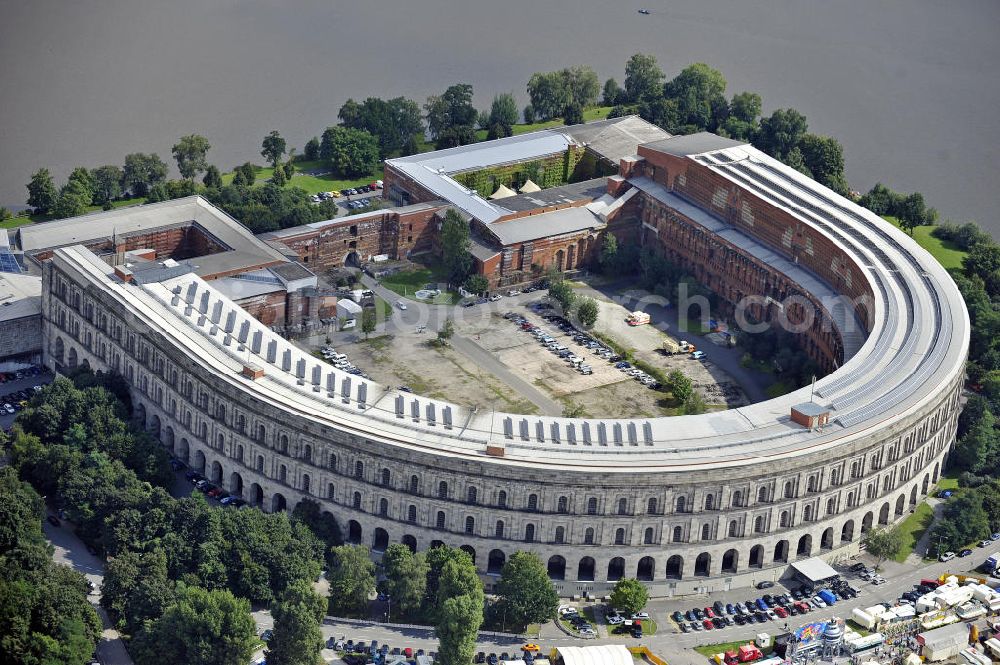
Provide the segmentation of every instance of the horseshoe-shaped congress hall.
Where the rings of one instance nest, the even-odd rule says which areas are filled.
[[[747,144],[703,133],[643,143],[600,181],[601,203],[567,210],[593,218],[586,246],[599,246],[604,228],[630,228],[635,242],[655,249],[716,293],[732,315],[747,303],[754,320],[778,320],[798,331],[800,345],[827,373],[812,386],[744,407],[692,416],[619,419],[552,417],[478,410],[406,392],[341,372],[272,331],[183,261],[157,261],[142,269],[117,265],[80,244],[58,247],[44,263],[42,315],[45,364],[58,368],[80,365],[121,374],[131,387],[136,418],[179,458],[245,500],[268,511],[291,509],[301,499],[312,498],[339,520],[347,540],[369,546],[376,557],[388,544],[402,542],[419,551],[441,544],[463,548],[473,556],[489,591],[506,559],[518,549],[538,553],[561,595],[604,595],[620,577],[638,577],[658,597],[748,586],[783,576],[793,561],[818,556],[829,562],[856,554],[865,531],[905,517],[938,480],[954,441],[970,333],[966,305],[946,270],[914,241],[872,213]],[[503,219],[503,205],[462,189],[463,201],[443,200],[507,239],[517,236]],[[408,179],[421,180],[420,164],[406,163]],[[561,209],[560,223],[577,224]],[[426,178],[450,178],[437,169]]]

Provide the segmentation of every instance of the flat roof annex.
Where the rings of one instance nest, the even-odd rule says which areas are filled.
[[[240,269],[282,263],[288,260],[282,253],[257,238],[238,222],[200,196],[190,197],[93,213],[81,216],[21,227],[18,231],[20,246],[24,252],[34,252],[79,244],[87,244],[113,237],[147,233],[177,225],[195,223],[230,250],[198,257],[189,260],[199,275],[207,275],[232,272]]]
[[[558,127],[477,143],[387,160],[387,164],[404,174],[435,195],[460,208],[480,221],[488,224],[512,212],[502,201],[490,202],[483,197],[493,192],[477,192],[458,183],[452,176],[459,173],[532,160],[563,153],[571,146],[585,146],[617,165],[620,158],[634,154],[639,144],[670,137],[666,132],[634,116],[629,116],[565,127]]]

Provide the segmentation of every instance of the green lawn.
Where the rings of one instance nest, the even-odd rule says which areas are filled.
[[[26,217],[16,217],[0,222],[0,228],[11,229],[30,224],[54,220],[51,216],[37,214]],[[114,209],[141,204],[145,201],[145,197],[138,197],[134,198],[124,199],[111,202]],[[102,207],[91,205],[87,207],[84,214],[102,211]]]
[[[902,564],[912,552],[917,543],[929,527],[933,520],[933,510],[929,504],[921,502],[913,513],[908,516],[897,528],[901,536],[902,544],[900,550],[893,559]]]
[[[959,487],[959,472],[955,470],[950,470],[941,476],[935,486],[938,491],[945,490],[957,490]]]
[[[554,118],[554,119],[527,124],[517,124],[512,127],[513,135],[518,135],[566,125],[562,118]],[[597,106],[585,109],[583,113],[584,121],[589,122],[606,119],[613,107],[607,106]],[[485,141],[488,134],[487,130],[477,130],[476,135],[478,141]],[[434,145],[430,144],[427,149],[432,150]]]
[[[918,244],[929,252],[946,268],[962,268],[962,259],[967,254],[952,243],[941,240],[932,236],[931,231],[935,228],[932,226],[923,226],[914,228],[912,237]],[[898,227],[898,221],[893,217],[886,216],[886,220]]]
[[[381,285],[398,294],[411,298],[415,292],[430,283],[440,283],[446,281],[435,265],[411,270],[398,272],[382,278]],[[456,292],[446,291],[432,301],[423,301],[438,304],[454,304],[460,298]]]
[[[13,229],[17,227],[34,223],[34,220],[30,217],[13,217],[0,221],[0,228],[5,229]]]
[[[347,179],[339,178],[332,173],[318,176],[307,174],[311,171],[328,171],[329,167],[324,162],[318,161],[298,161],[294,162],[295,173],[284,187],[297,187],[312,195],[319,192],[347,189],[370,183],[375,180],[383,179],[384,169],[380,168],[376,173],[362,178],[354,179]],[[256,175],[255,186],[261,186],[273,176],[273,169],[269,166],[262,166],[256,165]],[[233,172],[222,173],[223,183],[227,185],[231,183],[234,176]]]

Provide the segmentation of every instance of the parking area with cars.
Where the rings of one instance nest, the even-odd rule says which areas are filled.
[[[768,581],[758,586],[760,590],[778,589],[746,600],[717,600],[702,607],[695,606],[687,610],[675,610],[669,616],[681,633],[721,630],[734,626],[775,623],[783,625],[801,615],[806,615],[834,605],[839,601],[856,598],[861,591],[846,580],[838,577],[821,586],[806,584],[789,584],[789,588],[776,587]]]
[[[314,203],[319,203],[325,201],[335,201],[338,208],[342,208],[348,213],[382,203],[382,180],[375,180],[370,183],[342,190],[333,190],[314,194],[309,199]]]
[[[0,429],[7,429],[12,425],[16,415],[20,412],[35,393],[41,390],[44,385],[52,381],[53,375],[48,369],[41,366],[32,366],[19,370],[0,373]]]

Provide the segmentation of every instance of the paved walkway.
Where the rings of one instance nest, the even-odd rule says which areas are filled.
[[[514,374],[498,358],[471,339],[456,333],[449,342],[454,349],[467,357],[480,367],[506,384],[514,391],[537,406],[544,415],[553,416],[562,416],[563,405],[549,397],[528,382]]]
[[[103,579],[104,568],[102,559],[88,553],[83,542],[73,534],[71,525],[64,521],[62,527],[55,527],[46,521],[43,524],[45,535],[54,547],[53,559],[58,563],[65,564],[84,574],[86,578],[94,584],[96,590],[89,595],[89,600],[96,610],[102,622],[103,630],[97,649],[98,658],[102,665],[132,665],[133,663],[118,632],[114,627],[107,613],[100,605],[100,590]]]

